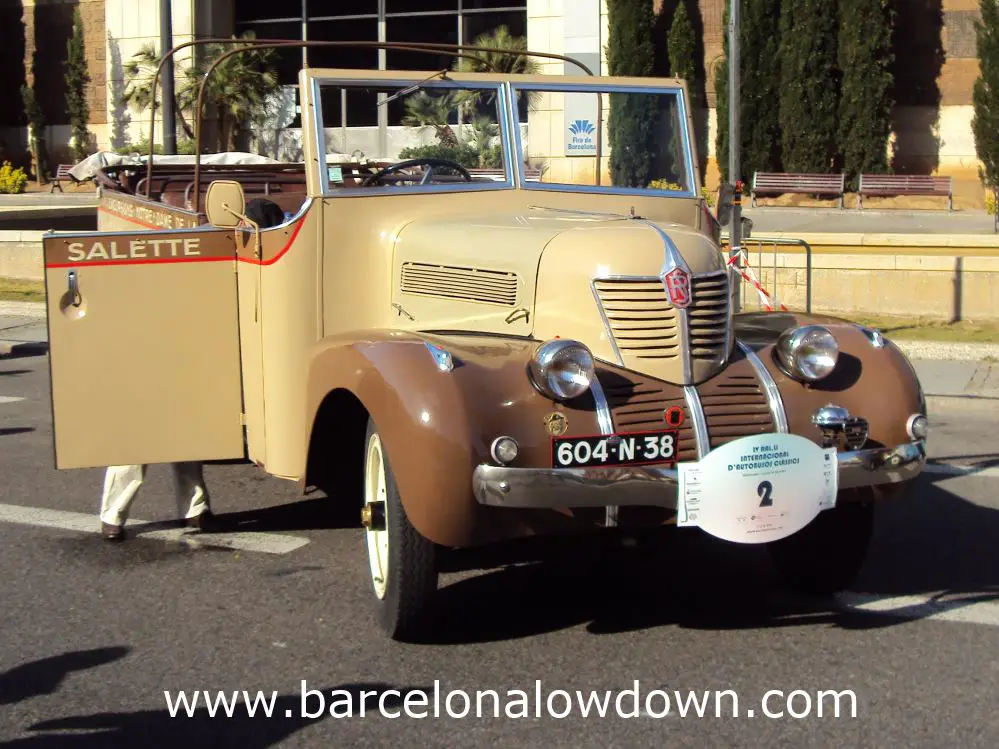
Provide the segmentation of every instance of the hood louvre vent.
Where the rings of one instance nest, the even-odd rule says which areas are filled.
[[[517,303],[518,289],[518,276],[514,272],[411,262],[402,264],[401,293],[507,306],[513,306]]]

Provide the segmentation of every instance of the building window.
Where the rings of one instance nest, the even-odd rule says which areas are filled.
[[[237,34],[251,29],[258,38],[303,39],[303,29],[310,41],[379,41],[379,27],[384,28],[384,39],[389,42],[472,43],[476,37],[505,24],[514,36],[526,36],[526,0],[351,0],[349,13],[331,12],[330,3],[319,0],[306,0],[306,18],[303,24],[301,0],[292,0],[281,7],[264,0],[241,0],[236,4],[235,19]],[[378,68],[405,70],[437,70],[451,67],[456,59],[450,55],[435,55],[390,50],[380,57],[377,50],[312,48],[307,51],[309,65],[313,67]],[[285,85],[295,85],[303,57],[301,49],[278,50],[280,82]]]

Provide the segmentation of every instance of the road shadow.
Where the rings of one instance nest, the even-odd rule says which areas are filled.
[[[13,376],[27,374],[31,373],[32,370],[22,369],[15,369],[11,370],[0,370],[0,376]]]
[[[907,610],[898,616],[859,611],[845,598],[794,595],[783,588],[764,548],[721,542],[696,529],[665,528],[659,539],[633,551],[583,544],[575,548],[567,545],[545,558],[496,569],[475,570],[467,563],[461,580],[441,583],[438,618],[424,644],[452,644],[512,640],[584,625],[592,634],[610,634],[666,626],[718,630],[764,629],[821,625],[850,629],[874,629],[895,626],[927,614]],[[908,498],[883,503],[879,511],[868,561],[850,590],[877,597],[939,594],[966,603],[999,600],[999,511],[969,502],[937,484],[946,476],[924,476]]]
[[[24,433],[33,432],[36,430],[31,427],[8,427],[4,428],[0,428],[0,436],[10,436]]]
[[[957,455],[941,457],[936,457],[929,461],[929,464],[952,464],[956,463],[964,467],[978,469],[982,469],[999,466],[999,453],[984,453],[986,454],[963,455]]]
[[[231,718],[220,710],[212,717],[206,708],[199,705],[192,718],[183,711],[174,719],[166,709],[75,716],[45,721],[33,725],[27,730],[38,734],[0,744],[1,749],[134,749],[138,746],[148,749],[175,749],[182,746],[201,746],[238,747],[242,749],[264,749],[279,743],[304,728],[330,718],[330,709],[336,703],[339,717],[349,695],[355,717],[359,717],[362,692],[367,692],[365,715],[377,714],[381,697],[385,692],[394,691],[383,703],[386,711],[402,711],[405,699],[412,692],[421,691],[433,699],[433,687],[396,687],[383,683],[359,684],[351,683],[316,690],[323,694],[322,704],[318,696],[310,694],[304,706],[307,716],[316,715],[323,704],[326,711],[316,717],[304,717],[302,694],[279,695],[275,700],[271,718],[266,716],[259,705],[254,717],[250,717],[241,698]],[[420,712],[434,709],[431,701],[428,707],[421,700],[412,700],[410,709]],[[89,731],[70,735],[67,731]],[[248,694],[252,703],[255,693]]]
[[[337,501],[324,496],[304,500],[245,511],[216,514],[211,530],[204,531],[202,535],[209,535],[213,532],[227,533],[250,532],[280,532],[360,528],[360,517],[355,504]]]
[[[54,694],[68,674],[72,672],[85,670],[116,661],[128,654],[130,648],[118,646],[81,651],[75,651],[23,664],[0,674],[0,705],[14,704],[33,697]]]

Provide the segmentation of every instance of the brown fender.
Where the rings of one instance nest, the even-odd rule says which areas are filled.
[[[812,316],[794,314],[760,313],[737,316],[736,332],[739,340],[753,347],[777,384],[787,416],[790,431],[821,443],[821,433],[809,420],[816,409],[831,403],[844,407],[853,415],[865,418],[869,423],[869,439],[877,445],[892,446],[911,441],[905,428],[908,417],[915,413],[925,413],[925,401],[919,381],[907,357],[887,339],[883,348],[876,348],[860,326],[834,317]],[[777,336],[786,328],[808,324],[821,324],[837,338],[840,349],[839,361],[833,373],[825,380],[812,384],[804,384],[784,374],[775,361],[774,348]]]
[[[468,335],[442,337],[387,331],[377,331],[326,339],[313,348],[307,386],[307,422],[314,427],[320,407],[329,394],[346,390],[359,400],[379,430],[406,512],[415,528],[433,542],[450,547],[469,546],[503,538],[530,534],[539,524],[519,513],[479,506],[472,493],[472,472],[479,463],[492,462],[489,449],[495,436],[507,435],[516,438],[521,450],[514,466],[550,466],[550,440],[543,418],[557,409],[567,415],[569,436],[599,433],[592,401],[582,397],[579,404],[556,404],[539,393],[528,380],[527,365],[539,342],[520,339]],[[440,372],[426,342],[434,343],[453,355],[454,370]]]

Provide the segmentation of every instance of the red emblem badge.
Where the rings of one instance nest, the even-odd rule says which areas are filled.
[[[687,308],[691,302],[691,290],[690,275],[684,270],[680,268],[676,268],[667,274],[664,279],[665,285],[670,301],[674,307],[680,309]]]
[[[664,412],[664,421],[671,427],[677,428],[683,425],[685,419],[685,415],[683,409],[677,406],[668,407]]]

